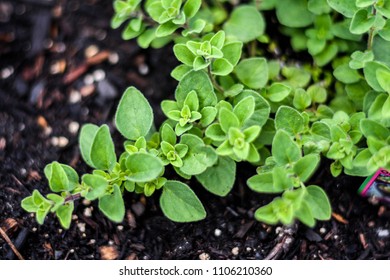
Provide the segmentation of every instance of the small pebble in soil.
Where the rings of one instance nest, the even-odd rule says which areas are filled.
[[[85,53],[85,57],[89,58],[95,56],[97,53],[98,55],[99,50],[98,46],[94,45],[92,45],[88,46],[85,50],[84,55]]]
[[[233,247],[231,251],[234,256],[237,256],[239,253],[239,248],[238,247],[234,247],[234,249]]]
[[[108,58],[109,63],[112,64],[117,64],[119,61],[119,57],[118,53],[114,52],[110,53],[110,54]]]
[[[86,229],[85,227],[85,223],[77,223],[77,226],[80,232],[84,233]]]
[[[115,260],[119,255],[118,250],[113,246],[101,246],[99,249],[100,255],[102,260]]]
[[[51,143],[53,146],[62,148],[68,145],[69,141],[66,137],[61,136],[59,137],[52,137],[51,139]]]
[[[108,244],[110,245],[114,245],[114,241],[113,240],[109,240]]]
[[[89,206],[88,208],[85,208],[83,214],[85,217],[91,217],[92,215],[92,210]]]
[[[92,85],[94,82],[94,76],[92,74],[89,74],[85,75],[85,76],[83,80],[85,85]]]
[[[45,235],[44,233],[44,238],[48,238],[49,236],[50,235],[46,233]]]
[[[388,229],[384,229],[380,228],[378,230],[377,228],[377,233],[378,237],[380,237],[384,238],[389,236],[390,235],[390,231]]]
[[[138,70],[141,75],[147,75],[149,72],[149,68],[147,64],[145,64],[143,63],[139,65]]]
[[[321,234],[325,234],[327,232],[326,228],[322,227],[321,227],[319,231]]]
[[[96,241],[95,239],[91,239],[88,243],[88,245],[93,245],[97,242]]]
[[[370,223],[369,221],[367,225],[369,225],[367,226],[371,228],[375,226],[375,222],[373,221],[370,221]]]
[[[86,199],[83,199],[82,202],[83,205],[88,206],[91,204],[91,201]]]
[[[72,215],[72,220],[78,220],[78,216],[76,215]]]
[[[222,231],[221,230],[217,228],[216,230],[215,228],[214,234],[216,237],[220,237],[222,235]]]
[[[51,135],[51,134],[53,130],[49,125],[48,127],[44,128],[44,135],[47,136]]]
[[[0,137],[0,150],[4,150],[6,147],[6,140],[3,136],[1,139]]]
[[[72,105],[73,104],[77,103],[81,101],[81,96],[80,92],[76,91],[77,90],[72,90],[69,96],[69,101]]]
[[[60,235],[63,231],[64,230],[60,228],[59,230],[58,228],[58,232]]]
[[[3,79],[6,79],[10,77],[14,72],[14,68],[12,66],[8,66],[10,67],[3,68],[0,73],[0,77]]]
[[[32,229],[33,232],[36,232],[37,230],[36,226],[35,228],[34,226]]]
[[[119,231],[123,231],[124,228],[123,225],[118,225],[117,228]]]
[[[283,228],[281,227],[276,227],[275,232],[277,234],[279,234],[283,232]]]
[[[334,235],[333,238],[334,240],[338,240],[339,238],[339,236],[338,235]]]
[[[252,248],[250,247],[246,247],[246,251],[249,252],[253,251],[252,250]]]
[[[73,134],[77,134],[80,127],[80,124],[77,122],[73,121],[69,123],[68,128],[69,132]]]
[[[202,253],[199,255],[199,259],[202,260],[210,260],[210,255],[207,253]]]
[[[91,95],[95,92],[96,88],[94,84],[89,84],[91,85],[86,85],[81,88],[80,91],[82,97],[87,97]]]
[[[97,82],[103,81],[106,77],[106,75],[105,71],[101,69],[98,69],[94,71],[93,74],[94,81]]]

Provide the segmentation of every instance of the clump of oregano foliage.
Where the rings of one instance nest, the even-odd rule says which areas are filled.
[[[343,173],[355,176],[368,176],[380,168],[390,168],[390,45],[390,0],[288,0],[238,1],[216,0],[209,1],[193,0],[115,0],[112,28],[123,26],[123,39],[135,38],[141,47],[160,47],[172,42],[175,56],[181,64],[172,70],[171,76],[178,81],[174,100],[163,100],[161,107],[167,119],[158,130],[153,126],[153,111],[148,102],[136,88],[130,87],[125,91],[118,106],[115,118],[116,127],[126,140],[121,155],[117,156],[108,126],[84,125],[80,134],[80,147],[83,160],[94,170],[80,178],[75,170],[66,165],[54,162],[46,166],[45,173],[52,192],[45,197],[36,190],[22,201],[22,208],[35,213],[38,223],[42,224],[48,212],[56,213],[63,227],[69,228],[75,199],[98,200],[99,209],[112,221],[121,223],[125,214],[123,195],[128,191],[150,196],[160,192],[160,208],[169,219],[179,222],[189,222],[204,219],[207,212],[188,184],[163,177],[169,165],[185,181],[193,177],[212,194],[226,196],[234,186],[237,164],[245,160],[257,167],[257,173],[248,180],[247,184],[253,191],[278,195],[270,204],[260,207],[255,214],[255,219],[271,224],[290,224],[297,219],[308,226],[314,226],[317,220],[328,220],[331,215],[331,207],[327,196],[320,186],[310,185],[310,178],[318,168],[323,157],[331,160],[330,170],[334,177]],[[265,31],[266,23],[263,14],[273,9],[279,24],[272,23],[270,30],[278,30],[290,38],[292,48],[298,55],[305,52],[312,58],[298,63],[284,55],[279,56],[280,46]]]

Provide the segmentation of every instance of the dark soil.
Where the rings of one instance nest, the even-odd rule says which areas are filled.
[[[172,96],[176,82],[168,75],[176,63],[169,47],[164,49],[143,51],[134,42],[122,41],[119,31],[110,30],[109,24],[112,13],[111,1],[95,0],[65,0],[59,1],[22,0],[0,2],[0,226],[25,259],[262,259],[266,258],[295,259],[390,259],[390,211],[384,206],[371,204],[356,193],[363,178],[340,177],[336,179],[331,177],[326,162],[311,181],[324,187],[331,199],[334,215],[330,221],[318,223],[312,230],[298,223],[290,228],[268,226],[254,220],[253,213],[260,206],[268,202],[273,197],[255,194],[246,187],[246,179],[255,173],[255,167],[239,164],[237,183],[231,194],[222,199],[208,193],[194,181],[189,182],[204,204],[208,214],[207,218],[201,222],[185,224],[174,223],[164,217],[158,205],[158,197],[148,198],[137,195],[126,195],[127,212],[126,219],[120,224],[111,223],[97,209],[96,204],[88,204],[82,201],[77,204],[71,227],[67,232],[61,229],[55,217],[50,214],[43,226],[37,224],[34,217],[21,209],[20,201],[35,189],[47,194],[48,188],[42,171],[45,165],[55,160],[71,165],[81,174],[90,171],[81,160],[77,144],[78,127],[85,123],[109,124],[120,152],[122,139],[114,129],[112,119],[120,95],[127,86],[136,86],[146,95],[156,112],[156,122],[160,124],[163,119],[159,106],[161,100]],[[12,259],[16,257],[5,240],[0,237],[0,259]]]

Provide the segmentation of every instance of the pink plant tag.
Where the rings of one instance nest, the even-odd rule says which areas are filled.
[[[390,203],[390,171],[380,168],[377,172],[370,176],[363,182],[358,191],[362,196],[371,198],[389,203]]]

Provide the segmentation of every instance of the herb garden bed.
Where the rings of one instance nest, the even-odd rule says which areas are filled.
[[[189,223],[174,223],[164,216],[157,198],[128,192],[124,197],[126,212],[124,221],[118,224],[110,221],[98,210],[97,203],[77,199],[70,229],[64,230],[51,213],[43,225],[38,225],[33,215],[26,212],[20,206],[22,200],[36,189],[46,194],[48,189],[43,170],[46,164],[56,161],[70,165],[82,174],[91,170],[82,162],[78,144],[79,129],[84,123],[109,124],[117,151],[121,150],[122,135],[114,131],[113,119],[120,96],[128,86],[134,86],[144,93],[155,113],[155,120],[158,125],[165,119],[159,105],[163,99],[172,98],[177,82],[170,77],[170,72],[178,63],[174,56],[171,46],[156,50],[141,50],[134,41],[122,41],[120,31],[110,29],[110,21],[113,13],[111,1],[61,1],[58,5],[52,1],[3,1],[0,5],[0,215],[0,223],[3,233],[0,243],[0,259],[13,259],[17,257],[9,244],[15,245],[24,259],[273,259],[390,259],[390,212],[386,206],[371,203],[356,193],[363,179],[344,175],[334,178],[331,174],[328,160],[323,162],[309,182],[324,187],[332,206],[332,218],[328,221],[319,221],[313,229],[296,222],[291,226],[270,226],[254,220],[255,210],[271,201],[273,196],[256,193],[247,187],[247,180],[256,173],[256,168],[248,163],[238,165],[235,187],[226,197],[218,197],[208,192],[194,179],[186,181],[203,203],[208,216],[202,221]],[[266,14],[271,21],[275,16],[271,11]]]

